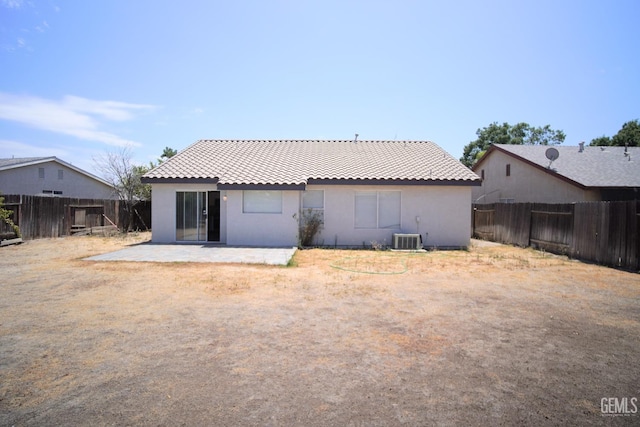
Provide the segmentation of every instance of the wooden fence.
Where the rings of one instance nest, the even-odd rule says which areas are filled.
[[[640,203],[635,201],[623,202],[588,202],[568,204],[516,203],[477,204],[473,206],[473,235],[478,238],[525,247],[530,246],[588,261],[635,270],[640,269],[639,259],[640,249],[639,231],[640,227]]]
[[[22,238],[26,240],[30,239],[60,237],[70,235],[74,232],[84,229],[103,226],[112,226],[112,223],[119,227],[126,223],[123,203],[118,200],[88,199],[20,195],[3,195],[4,199],[3,207],[13,211],[11,218],[20,228]],[[135,211],[133,229],[143,230],[151,227],[150,202],[140,202],[134,207]],[[0,226],[0,234],[6,234],[12,230],[3,222]]]

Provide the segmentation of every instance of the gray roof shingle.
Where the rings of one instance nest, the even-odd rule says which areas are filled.
[[[174,179],[217,179],[220,184],[267,185],[304,185],[310,180],[391,180],[414,181],[444,181],[467,182],[471,186],[479,181],[478,176],[434,143],[426,141],[359,141],[335,140],[199,140],[145,175],[145,182],[155,182]]]
[[[27,157],[25,158],[4,158],[0,159],[0,169],[7,168],[13,166],[17,167],[18,166],[25,164],[35,163],[47,160],[51,160],[55,157]]]
[[[624,147],[609,146],[605,147],[593,146],[585,146],[581,153],[578,146],[553,146],[559,151],[559,158],[552,163],[550,172],[560,175],[585,187],[604,187],[608,188],[621,187],[640,187],[640,147],[628,147],[626,156]],[[495,144],[495,148],[514,155],[547,170],[550,162],[544,155],[549,146]],[[474,170],[478,169],[474,165]]]

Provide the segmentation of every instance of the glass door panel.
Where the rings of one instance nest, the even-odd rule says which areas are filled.
[[[207,241],[207,219],[207,205],[206,201],[207,197],[207,192],[176,192],[176,241]]]

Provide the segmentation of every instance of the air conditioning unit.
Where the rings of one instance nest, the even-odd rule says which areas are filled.
[[[422,249],[422,240],[420,234],[393,234],[393,245],[394,249],[407,250],[418,250]]]

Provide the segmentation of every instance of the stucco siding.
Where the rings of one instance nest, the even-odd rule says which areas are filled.
[[[599,200],[599,191],[586,190],[540,170],[520,160],[496,150],[487,157],[476,171],[480,175],[484,172],[484,178],[482,185],[473,189],[473,200],[479,203],[494,203],[505,199],[510,201],[517,202],[563,203]],[[506,165],[510,164],[510,177],[506,173]]]
[[[227,213],[227,244],[232,245],[255,246],[297,246],[298,240],[298,217],[300,202],[300,191],[282,191],[282,213],[243,213],[243,191],[233,191],[226,191],[227,197],[226,205]]]
[[[351,247],[364,245],[369,247],[373,242],[391,246],[394,233],[417,233],[422,235],[424,244],[430,247],[465,247],[469,245],[471,214],[471,187],[463,186],[350,186],[331,185],[327,186],[307,186],[308,190],[324,190],[324,227],[315,240],[316,244],[327,246]],[[302,191],[282,191],[282,213],[243,213],[243,191],[221,190],[221,243],[244,246],[294,246],[298,244],[298,221],[302,207]],[[400,227],[391,229],[355,228],[355,194],[362,191],[397,191],[401,192],[400,207]],[[158,243],[172,243],[176,241],[176,191],[216,191],[216,185],[152,184],[152,213],[153,231],[152,241]]]
[[[42,195],[55,195],[63,197],[71,197],[93,199],[115,199],[114,190],[109,186],[58,163],[48,162],[0,171],[0,191],[4,194]],[[40,177],[39,168],[44,168],[44,178]],[[58,179],[60,169],[62,173],[62,179]]]
[[[394,233],[414,233],[422,235],[424,245],[429,246],[452,247],[467,247],[470,241],[471,201],[471,187],[460,186],[347,186],[332,185],[328,186],[308,186],[307,190],[325,190],[324,226],[316,240],[318,244],[330,246],[370,246],[373,242],[391,246]],[[399,228],[387,229],[364,228],[366,229],[355,228],[355,194],[361,191],[401,191],[401,223]]]
[[[152,222],[153,226],[152,235],[152,242],[157,243],[176,243],[176,193],[179,191],[217,191],[216,185],[206,184],[152,184]],[[225,243],[227,231],[226,224],[226,205],[222,198],[223,192],[221,192],[220,223],[220,243]]]

